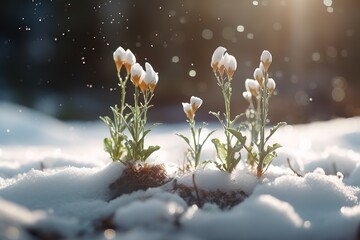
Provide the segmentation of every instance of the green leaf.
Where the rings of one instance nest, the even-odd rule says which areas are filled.
[[[287,125],[287,123],[285,122],[279,122],[279,123],[270,129],[270,132],[268,136],[265,140],[265,143],[264,144],[268,141],[273,134],[281,127]]]
[[[143,157],[143,161],[144,161],[154,152],[160,149],[160,147],[158,146],[149,146],[148,149],[144,149],[141,153],[142,157]]]
[[[264,162],[262,162],[266,165],[269,165],[277,155],[275,151],[268,153],[264,159]]]
[[[188,138],[181,134],[177,133],[175,134],[180,137],[190,146],[190,140]]]
[[[272,145],[267,147],[266,151],[266,155],[267,154],[274,151],[279,148],[283,146],[277,143],[276,143]]]
[[[229,131],[234,137],[238,139],[241,144],[245,146],[246,144],[246,138],[247,140],[246,136],[242,135],[241,132],[238,131],[234,129],[227,129],[227,131]]]
[[[212,142],[215,146],[218,158],[222,161],[226,161],[227,155],[226,147],[225,144],[222,144],[219,139],[215,138],[211,140],[213,141]]]

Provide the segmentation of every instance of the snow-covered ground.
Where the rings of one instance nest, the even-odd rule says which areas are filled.
[[[112,163],[107,154],[103,150],[102,139],[108,135],[107,128],[101,122],[87,123],[65,123],[21,107],[7,103],[0,103],[0,239],[32,239],[38,236],[47,236],[52,238],[83,239],[286,239],[357,239],[360,235],[360,118],[341,119],[294,126],[287,126],[275,134],[273,141],[278,142],[284,146],[263,180],[258,180],[242,165],[230,176],[211,167],[196,173],[196,180],[199,188],[211,190],[220,189],[224,191],[240,189],[251,195],[241,203],[231,209],[223,210],[212,204],[206,204],[201,210],[195,206],[188,206],[182,198],[161,188],[156,188],[124,195],[109,201],[109,185],[120,176],[124,166],[118,163]],[[179,132],[189,135],[187,125],[168,125],[164,124],[154,129],[147,140],[149,144],[161,146],[161,150],[155,153],[151,162],[165,163],[170,174],[174,172],[184,159],[185,145],[174,133]],[[210,142],[204,147],[203,159],[214,159],[215,153]],[[191,176],[184,175],[179,179],[180,183],[191,183]],[[288,166],[288,157],[295,170],[304,177],[297,177]],[[105,221],[110,218],[112,226],[101,225],[101,220]],[[219,126],[210,124],[209,131]],[[220,128],[215,135],[222,136]]]

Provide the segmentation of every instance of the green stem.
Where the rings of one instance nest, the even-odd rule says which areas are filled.
[[[195,163],[195,169],[197,168],[199,163],[200,157],[200,152],[198,148],[197,140],[196,139],[196,134],[195,121],[196,120],[193,119],[189,120],[190,127],[192,136],[193,136],[194,151]]]
[[[120,115],[123,116],[123,113],[125,108],[125,104],[126,88],[126,84],[128,80],[128,76],[124,79],[126,80],[122,80],[121,76],[120,75],[120,71],[118,74],[119,81],[119,85],[121,89],[121,100],[120,111]],[[120,125],[121,127],[122,123],[123,120],[121,116],[120,121]]]
[[[259,161],[257,169],[257,176],[261,178],[263,171],[263,163],[265,156],[265,128],[267,116],[268,98],[267,86],[268,78],[268,73],[265,73],[265,78],[263,87],[262,91],[261,102],[261,114],[260,118],[261,118],[260,138],[259,160]]]
[[[139,143],[139,119],[139,102],[138,104],[139,96],[139,91],[137,87],[135,87],[134,100],[135,110],[134,117],[133,121],[134,121],[134,143],[136,147],[135,147],[134,151],[134,156],[135,160],[142,160],[140,155],[139,150],[141,150],[141,143]]]

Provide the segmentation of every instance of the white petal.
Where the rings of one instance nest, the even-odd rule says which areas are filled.
[[[272,89],[272,90],[276,88],[276,84],[273,78],[269,78],[267,84],[267,88]]]
[[[248,92],[251,92],[251,90],[255,90],[258,91],[259,89],[259,84],[256,80],[250,79],[246,79],[245,83],[245,87]]]
[[[142,75],[144,71],[142,67],[139,63],[134,63],[136,64],[132,65],[131,70],[130,72],[132,76],[140,76]]]
[[[252,97],[252,94],[248,91],[244,91],[242,94],[245,100],[246,99],[248,101],[250,101]]]
[[[231,69],[229,70],[235,71],[237,67],[237,62],[235,57],[231,55],[227,54],[225,54],[225,67],[227,70]]]
[[[147,84],[151,83],[153,80],[155,74],[156,74],[151,65],[147,61],[145,64],[145,70],[146,68],[145,75],[143,81]]]
[[[211,63],[211,65],[209,66],[213,67],[213,65],[219,63],[224,54],[227,49],[221,46],[219,46],[214,52],[212,56]]]
[[[115,60],[118,59],[122,61],[124,61],[126,57],[126,55],[127,55],[125,50],[120,46],[114,51],[113,55],[113,59]]]
[[[260,68],[256,68],[254,72],[254,78],[257,79],[262,79],[263,77],[263,72]]]
[[[192,110],[191,104],[187,103],[185,103],[183,102],[182,104],[184,112],[187,114]]]
[[[132,53],[130,49],[127,49],[126,52],[126,57],[125,62],[126,62],[130,65],[132,65],[136,63],[136,58],[134,54]]]
[[[190,105],[194,105],[197,109],[198,108],[202,105],[203,101],[202,99],[198,97],[192,96],[190,99]]]
[[[272,57],[271,53],[267,50],[264,50],[262,53],[260,58],[261,62],[267,63],[265,62],[271,63],[272,61]]]

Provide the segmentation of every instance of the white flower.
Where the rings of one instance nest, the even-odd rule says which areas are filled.
[[[272,62],[272,57],[271,53],[267,50],[264,50],[261,55],[260,60],[264,65],[265,71],[267,72],[269,67]]]
[[[246,79],[245,82],[245,86],[246,90],[252,94],[252,95],[256,97],[259,93],[259,84],[256,80],[250,79]]]
[[[192,110],[192,107],[190,103],[183,103],[185,102],[182,103],[183,109],[186,115],[189,120],[193,120],[194,114]]]
[[[245,100],[246,99],[250,104],[252,101],[252,96],[251,92],[247,91],[244,91],[242,94]]]
[[[223,76],[225,69],[225,61],[226,57],[228,54],[229,53],[225,53],[222,57],[218,63],[218,70],[221,77]]]
[[[269,78],[267,83],[267,87],[268,89],[270,94],[272,94],[275,88],[276,88],[276,84],[273,78]]]
[[[125,50],[120,46],[114,51],[113,56],[114,62],[115,62],[118,73],[120,72],[122,66],[125,62],[127,54]]]
[[[158,74],[156,71],[155,73],[152,77],[149,84],[149,88],[151,92],[154,92],[156,86],[158,82],[159,76],[158,78]]]
[[[127,49],[126,52],[125,61],[124,59],[124,64],[126,68],[127,72],[127,75],[131,74],[130,73],[131,66],[135,64],[136,62],[136,58],[134,54],[132,53],[130,49]]]
[[[143,93],[149,86],[151,92],[153,92],[158,81],[158,73],[156,73],[151,65],[147,61],[145,64],[145,69],[146,69],[144,78],[140,85],[140,88]]]
[[[198,97],[192,96],[190,99],[190,104],[192,107],[192,111],[195,113],[198,108],[202,105],[203,101],[202,99]]]
[[[235,57],[226,53],[224,56],[224,64],[227,75],[229,80],[231,80],[233,75],[237,68],[237,62]]]
[[[145,76],[145,72],[142,67],[139,63],[135,63],[131,68],[130,72],[131,74],[131,80],[136,87],[138,87]]]
[[[211,66],[213,70],[213,72],[217,72],[216,71],[218,67],[218,65],[224,54],[226,50],[227,49],[221,46],[219,46],[214,52],[212,56],[211,62]]]
[[[263,86],[263,81],[264,75],[263,77],[263,72],[260,68],[256,68],[254,72],[254,77],[258,82],[260,85],[261,86]]]

